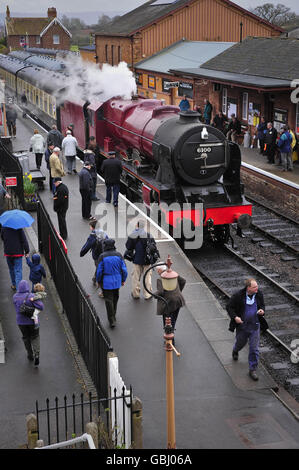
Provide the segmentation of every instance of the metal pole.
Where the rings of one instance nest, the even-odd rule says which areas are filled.
[[[175,417],[174,390],[173,367],[173,353],[172,342],[174,335],[171,331],[171,321],[170,317],[166,317],[166,321],[164,338],[165,340],[166,362],[166,390],[167,412],[167,449],[176,449]]]

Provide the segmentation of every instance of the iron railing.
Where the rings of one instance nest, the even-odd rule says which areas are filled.
[[[132,411],[133,395],[132,386],[126,394],[126,391],[124,386],[121,394],[117,395],[116,388],[110,398],[97,399],[93,399],[90,391],[88,400],[84,401],[84,396],[82,392],[78,402],[74,393],[69,401],[65,395],[61,404],[56,396],[53,404],[51,404],[49,398],[46,399],[46,406],[41,408],[36,400],[36,411],[38,439],[42,439],[49,445],[74,438],[85,432],[85,427],[88,422],[98,422],[100,417],[105,429],[106,436],[102,439],[106,446],[121,447],[126,448],[130,447],[132,440]],[[129,409],[129,422],[126,421],[126,413],[122,412],[121,422],[118,422],[116,410],[119,400],[123,409]],[[129,442],[126,442],[126,436],[129,434],[125,431],[127,426],[130,426],[129,438]]]
[[[99,398],[103,398],[108,396],[108,371],[107,358],[108,352],[113,350],[111,346],[109,338],[102,325],[95,309],[79,280],[64,249],[63,245],[41,200],[38,204],[37,216],[38,230],[39,251],[43,254],[47,263],[60,298],[64,311],[68,319],[77,343],[78,348],[81,353],[96,388]]]

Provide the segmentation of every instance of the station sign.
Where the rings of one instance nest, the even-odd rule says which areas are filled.
[[[179,86],[179,82],[177,81],[173,82],[166,79],[163,79],[162,88],[163,86],[163,91],[168,91],[172,88],[180,87]]]
[[[14,177],[6,177],[5,181],[6,187],[16,187],[17,185],[17,178],[16,176]]]

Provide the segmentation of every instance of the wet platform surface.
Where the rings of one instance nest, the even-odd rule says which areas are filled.
[[[254,382],[248,376],[247,357],[248,351],[243,350],[237,363],[232,360],[231,353],[234,337],[228,330],[228,317],[176,243],[162,234],[158,244],[162,261],[171,256],[174,269],[188,281],[184,291],[186,305],[180,312],[176,328],[176,348],[182,354],[179,358],[174,355],[174,373],[177,449],[200,449],[299,448],[299,422],[270,390],[275,384],[261,366],[259,370],[260,381]],[[63,179],[70,192],[70,206],[67,215],[67,222],[69,237],[67,241],[68,255],[77,274],[86,291],[90,296],[99,316],[111,339],[112,346],[119,359],[120,372],[127,386],[132,385],[134,394],[142,400],[143,410],[144,449],[165,449],[167,440],[165,382],[165,355],[163,339],[162,319],[156,315],[156,300],[131,299],[131,264],[127,262],[129,274],[126,284],[121,288],[116,328],[111,330],[108,324],[104,302],[98,295],[98,291],[91,282],[94,266],[90,253],[81,259],[79,253],[89,234],[88,222],[82,219],[78,175],[68,175]],[[0,306],[4,333],[11,352],[6,355],[6,364],[0,364],[1,373],[0,396],[0,416],[6,417],[7,402],[12,409],[14,403],[20,417],[14,421],[16,427],[25,426],[24,409],[28,409],[28,396],[24,397],[23,389],[32,382],[32,376],[15,323],[15,316],[11,299],[10,284],[5,260],[1,256],[1,287]],[[51,325],[46,323],[46,315],[42,318],[41,335],[47,331],[48,341],[42,338],[43,360],[36,376],[34,394],[31,390],[32,402],[45,394],[44,388],[49,396],[71,391],[77,386],[76,376],[56,314],[54,305],[49,297],[46,310],[52,321]],[[140,217],[121,195],[119,209],[105,203],[105,185],[99,177],[97,188],[100,201],[93,203],[92,214],[102,221],[112,219],[122,229]],[[29,140],[36,125],[27,118],[24,123],[20,117],[17,122],[17,137],[13,142],[14,150],[23,150],[29,147]],[[47,178],[44,190],[39,193],[56,229],[58,227],[56,214],[53,210],[52,195],[48,187],[48,172],[43,159],[42,170]],[[115,235],[117,250],[124,253],[127,232],[119,230]],[[19,374],[21,370],[23,388],[16,386]],[[0,429],[0,447],[4,448],[3,437]],[[30,166],[34,168],[34,156],[30,154]],[[54,381],[57,371],[53,364],[59,364],[59,375]],[[157,236],[155,227],[151,225],[150,230]],[[29,273],[26,266],[24,274],[28,280]],[[153,284],[155,288],[157,276],[153,274]],[[81,162],[77,161],[77,170],[81,169]]]

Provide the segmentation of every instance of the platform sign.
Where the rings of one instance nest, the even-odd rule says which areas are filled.
[[[16,187],[17,185],[17,177],[6,177],[5,181],[6,187]]]

